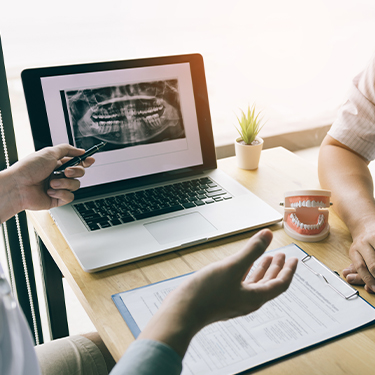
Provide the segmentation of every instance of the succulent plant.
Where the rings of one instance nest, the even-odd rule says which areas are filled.
[[[260,111],[257,115],[255,112],[255,104],[251,105],[253,106],[248,105],[247,116],[241,109],[242,115],[240,119],[237,115],[238,123],[239,121],[240,128],[235,127],[239,133],[241,138],[246,144],[250,145],[255,139],[257,135],[258,135],[264,124],[261,124],[263,118],[259,119]]]

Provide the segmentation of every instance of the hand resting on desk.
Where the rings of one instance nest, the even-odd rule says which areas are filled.
[[[266,302],[284,292],[289,286],[297,266],[298,259],[292,258],[285,262],[285,255],[280,253],[273,256],[265,256],[254,272],[245,280],[246,276],[254,261],[262,255],[272,239],[272,231],[265,229],[253,236],[241,251],[221,261],[212,264],[195,273],[167,297],[158,311],[138,337],[138,339],[149,339],[163,342],[173,348],[179,355],[183,357],[193,336],[205,326],[216,321],[225,320],[250,313],[258,309]]]
[[[322,143],[319,156],[319,177],[322,187],[331,190],[334,209],[346,224],[351,234],[353,242],[349,250],[349,256],[352,262],[350,266],[342,271],[349,283],[357,285],[365,285],[365,289],[369,292],[375,292],[375,215],[374,186],[372,177],[368,167],[369,162],[363,157],[333,138],[327,135]]]

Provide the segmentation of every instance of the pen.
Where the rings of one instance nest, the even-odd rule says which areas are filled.
[[[107,143],[108,142],[101,142],[98,144],[93,146],[87,150],[85,152],[83,155],[75,157],[71,159],[67,162],[63,164],[54,171],[53,174],[58,175],[63,174],[65,169],[79,164],[79,163],[83,161],[88,157],[94,154],[100,150],[100,148],[104,147]]]

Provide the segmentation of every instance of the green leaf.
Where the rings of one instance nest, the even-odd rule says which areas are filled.
[[[240,135],[243,141],[247,144],[251,144],[255,139],[264,125],[263,123],[262,125],[263,117],[259,119],[260,111],[257,115],[255,111],[255,103],[250,108],[250,104],[247,109],[247,116],[242,109],[240,109],[241,113],[241,117],[236,116],[239,124],[241,128],[236,128]]]

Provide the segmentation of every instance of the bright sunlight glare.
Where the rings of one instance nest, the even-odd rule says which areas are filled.
[[[375,2],[371,0],[283,0],[239,0],[230,2],[221,0],[191,0],[187,2],[168,0],[147,0],[143,1],[127,0],[88,1],[66,0],[57,6],[46,0],[24,1],[17,0],[0,5],[0,28],[8,74],[18,74],[26,67],[94,61],[100,61],[199,52],[204,56],[214,132],[217,144],[231,142],[235,134],[235,117],[239,110],[255,102],[269,120],[263,131],[271,133],[287,132],[297,128],[331,123],[344,99],[352,78],[364,67],[374,52],[375,18]]]

